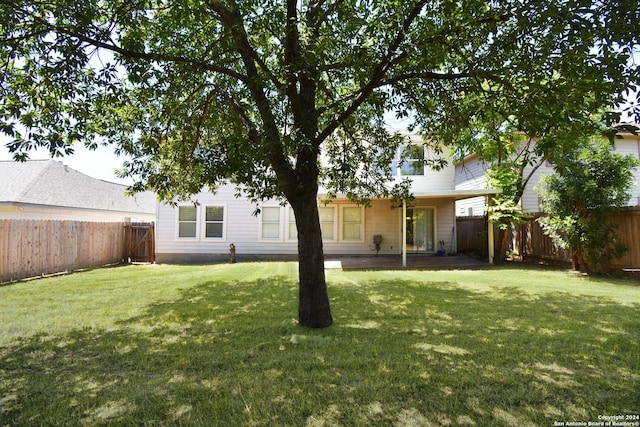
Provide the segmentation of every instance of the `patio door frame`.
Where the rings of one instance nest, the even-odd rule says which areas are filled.
[[[417,253],[432,254],[436,252],[436,234],[435,207],[426,206],[407,207],[407,213],[404,217],[404,220],[409,224],[410,218],[412,223],[411,230],[407,224],[406,229],[407,234],[411,231],[413,234],[413,246],[415,249],[411,251],[407,248],[408,253]],[[416,211],[430,212],[432,215],[425,214],[424,220],[420,218],[420,214],[416,214]],[[415,226],[420,225],[422,221],[422,227],[418,228]],[[409,215],[410,210],[412,214],[411,217]]]
[[[402,206],[402,215],[401,219],[402,223],[402,266],[406,268],[407,262],[407,226],[408,210],[421,210],[419,209],[427,210],[431,210],[433,213],[432,222],[433,220],[433,236],[432,240],[433,244],[433,249],[428,252],[426,251],[422,253],[429,254],[435,253],[436,249],[437,233],[437,211],[435,206],[412,206],[408,209],[405,202]]]

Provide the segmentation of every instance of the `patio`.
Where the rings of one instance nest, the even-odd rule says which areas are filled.
[[[399,255],[381,255],[379,256],[360,257],[354,256],[327,256],[325,260],[325,268],[330,269],[355,270],[396,269],[403,269],[402,264],[402,257]],[[468,257],[463,255],[445,256],[419,255],[407,254],[407,265],[406,269],[448,269],[471,268],[486,267],[490,265],[487,261]]]

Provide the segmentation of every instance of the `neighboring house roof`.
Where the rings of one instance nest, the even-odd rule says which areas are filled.
[[[155,195],[150,192],[139,193],[133,196],[124,195],[127,186],[109,182],[90,177],[70,168],[55,160],[33,160],[24,162],[6,161],[0,161],[0,204],[24,204],[54,206],[71,208],[154,214],[156,207]]]

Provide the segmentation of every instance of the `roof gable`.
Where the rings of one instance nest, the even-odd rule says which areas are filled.
[[[34,160],[25,162],[0,161],[0,203],[18,203],[86,209],[147,213],[155,213],[155,196],[149,192],[141,193],[131,196],[125,196],[126,186],[92,178],[66,166],[56,160]]]

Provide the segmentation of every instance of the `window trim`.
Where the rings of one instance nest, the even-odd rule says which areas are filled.
[[[400,146],[398,154],[397,165],[397,176],[402,177],[416,177],[425,176],[426,168],[424,163],[426,155],[426,148],[424,144],[414,143],[409,144],[404,144]],[[403,174],[403,165],[405,164],[410,165],[411,162],[422,162],[422,174]],[[401,163],[400,159],[404,153],[410,147],[422,147],[422,158],[418,159],[419,158],[408,157]]]
[[[283,211],[282,206],[276,205],[263,205],[260,209],[259,219],[258,224],[258,238],[260,241],[275,242],[282,242],[284,237],[283,228]],[[263,237],[263,227],[264,223],[263,218],[263,213],[265,208],[278,208],[279,212],[278,221],[278,237]]]
[[[209,241],[222,242],[226,241],[227,215],[227,204],[211,204],[209,205],[203,205],[201,208],[202,212],[201,217],[201,226],[202,230],[201,235],[201,241]],[[219,223],[216,221],[206,221],[206,209],[212,207],[220,207],[223,209],[222,230],[222,237],[206,237],[206,227],[208,223]]]
[[[199,222],[200,217],[199,206],[196,206],[192,203],[184,203],[179,205],[174,209],[175,215],[175,239],[178,241],[198,241],[200,236],[199,235],[200,231]],[[180,226],[181,222],[188,222],[186,221],[180,221],[180,208],[184,207],[188,207],[195,208],[196,217],[195,221],[187,221],[190,222],[195,222],[195,236],[184,237],[180,236]]]
[[[194,206],[194,203],[180,203],[174,208],[175,216],[175,241],[180,242],[225,242],[227,238],[228,210],[226,204],[211,204]],[[206,218],[206,207],[223,207],[222,233],[222,237],[206,237],[206,227],[207,223]],[[182,237],[179,235],[180,231],[180,222],[179,210],[183,207],[192,207],[196,209],[195,232],[195,237]]]
[[[332,228],[333,236],[330,238],[328,238],[323,235],[322,240],[326,242],[336,242],[338,239],[338,232],[337,227],[338,223],[337,212],[337,207],[338,206],[334,205],[332,206],[318,206],[319,211],[321,208],[331,209],[333,210],[333,215]],[[320,220],[320,226],[322,230],[322,225],[323,223],[321,219]]]
[[[291,242],[295,242],[298,240],[297,231],[297,227],[296,230],[296,235],[292,237],[291,232],[291,224],[296,226],[295,219],[295,215],[291,206],[287,205],[285,221],[284,220],[285,232],[285,240]]]
[[[296,229],[296,236],[292,238],[290,231],[290,227],[292,224],[295,225],[295,216],[293,213],[293,208],[287,204],[284,223],[285,231],[285,241],[290,242],[298,242],[297,231]],[[319,217],[320,215],[320,209],[331,209],[333,213],[333,219],[331,222],[332,233],[332,237],[328,238],[323,235],[322,240],[325,242],[337,242],[337,222],[336,205],[330,206],[318,205]],[[322,231],[323,222],[320,217],[320,226]]]
[[[365,241],[365,210],[364,206],[360,206],[353,204],[345,204],[340,206],[340,216],[339,223],[340,221],[339,234],[339,241],[346,243],[361,243]],[[346,239],[344,236],[344,227],[345,223],[344,219],[345,217],[344,212],[346,208],[356,208],[360,209],[360,239]]]

